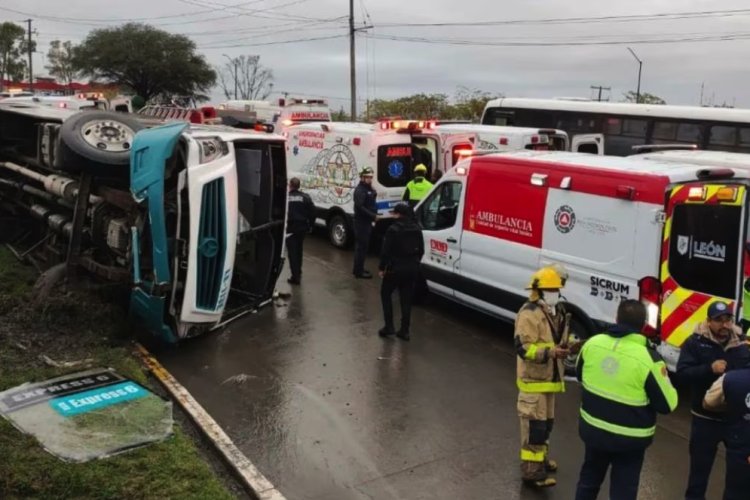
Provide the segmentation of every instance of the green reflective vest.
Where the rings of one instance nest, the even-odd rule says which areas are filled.
[[[579,357],[582,387],[585,392],[580,412],[581,419],[590,426],[625,438],[650,438],[654,435],[656,426],[656,413],[653,408],[646,389],[646,381],[652,376],[670,412],[676,408],[678,401],[678,396],[668,377],[665,363],[647,345],[647,339],[641,334],[634,333],[619,337],[603,334],[597,335],[586,341]]]
[[[413,201],[417,202],[422,200],[429,192],[434,185],[423,177],[416,177],[407,184],[406,188],[408,189],[409,197],[409,201]]]

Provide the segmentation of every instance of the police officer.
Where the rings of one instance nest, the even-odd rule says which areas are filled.
[[[734,324],[732,307],[724,302],[715,302],[709,305],[707,319],[697,326],[694,334],[684,342],[681,348],[676,374],[678,383],[682,384],[691,389],[692,422],[689,448],[690,456],[690,471],[687,489],[685,495],[687,500],[704,499],[718,444],[725,441],[726,428],[723,413],[705,409],[702,404],[705,393],[717,379],[727,371],[745,367],[750,361],[750,352],[747,345],[741,341],[742,330]]]
[[[585,457],[577,485],[576,500],[595,500],[608,469],[612,467],[609,498],[613,500],[636,500],[641,470],[647,446],[651,444],[655,431],[657,413],[669,413],[677,407],[678,396],[669,379],[665,363],[649,345],[646,337],[640,333],[646,322],[646,308],[639,300],[623,300],[617,310],[617,324],[606,332],[592,337],[586,341],[579,355],[577,366],[577,379],[583,383],[579,423],[579,433],[585,445]]]
[[[709,411],[725,411],[727,427],[726,438],[726,464],[725,487],[723,500],[746,500],[750,494],[750,367],[734,370],[723,375],[714,383],[706,394],[703,405]]]
[[[376,199],[377,193],[372,186],[373,174],[373,169],[366,167],[360,171],[360,181],[354,192],[354,228],[355,244],[353,273],[356,278],[367,279],[372,279],[372,274],[363,268],[369,245],[370,239],[373,227],[378,216]]]
[[[514,340],[517,352],[517,384],[519,391],[517,406],[521,432],[521,468],[523,481],[531,486],[540,487],[554,486],[557,481],[548,474],[557,470],[557,464],[548,458],[549,440],[554,421],[555,394],[564,391],[562,360],[568,356],[569,350],[562,346],[564,309],[560,303],[560,291],[564,286],[566,277],[560,269],[550,266],[538,270],[533,276],[527,288],[530,292],[529,300],[522,306],[516,318]]]
[[[402,200],[408,203],[412,208],[427,195],[434,185],[425,178],[427,171],[427,167],[423,164],[419,163],[414,169],[414,177],[407,185],[403,195]]]
[[[413,296],[418,276],[420,262],[424,253],[424,243],[421,229],[415,220],[413,211],[407,204],[397,204],[392,211],[395,221],[387,230],[384,237],[379,266],[379,275],[382,279],[381,290],[381,296],[385,325],[379,332],[380,337],[387,337],[395,334],[403,340],[410,341],[410,318]],[[393,292],[398,289],[401,308],[401,317],[400,330],[396,333],[394,329],[392,299]]]
[[[302,269],[303,244],[306,234],[310,232],[315,222],[315,206],[309,195],[300,190],[300,180],[296,177],[289,180],[287,230],[286,244],[291,274],[288,283],[296,285],[300,284]]]

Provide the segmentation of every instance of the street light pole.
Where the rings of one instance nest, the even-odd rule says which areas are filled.
[[[233,76],[234,80],[234,99],[237,100],[238,98],[238,67],[237,60],[232,58],[226,54],[221,54],[229,60],[230,64],[232,64],[234,68],[234,72]]]
[[[629,47],[627,48],[639,64],[638,77],[637,89],[636,96],[636,103],[640,103],[640,94],[641,82],[642,66],[643,62],[639,59],[635,52]]]

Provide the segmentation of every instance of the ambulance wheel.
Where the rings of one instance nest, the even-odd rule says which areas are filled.
[[[329,239],[332,245],[337,248],[345,248],[349,247],[353,239],[353,232],[351,227],[347,220],[346,216],[342,214],[336,214],[328,221],[328,233]]]
[[[572,316],[570,323],[570,330],[568,340],[569,346],[584,340],[591,336],[591,332],[580,319]],[[578,353],[574,354],[570,354],[563,362],[566,375],[575,376],[577,360],[578,360]]]
[[[130,150],[136,134],[143,127],[139,122],[120,113],[91,111],[82,111],[63,121],[60,131],[61,142],[60,149],[60,169],[73,173],[87,172],[97,177],[114,178],[127,177],[129,173],[130,157]]]

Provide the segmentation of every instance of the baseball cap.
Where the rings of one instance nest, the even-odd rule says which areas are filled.
[[[721,316],[728,315],[733,315],[733,308],[728,303],[718,301],[711,304],[708,309],[708,318],[715,319]]]
[[[363,167],[365,168],[362,168],[359,175],[361,176],[359,177],[368,176],[373,176],[374,172],[372,168],[368,167]]]

